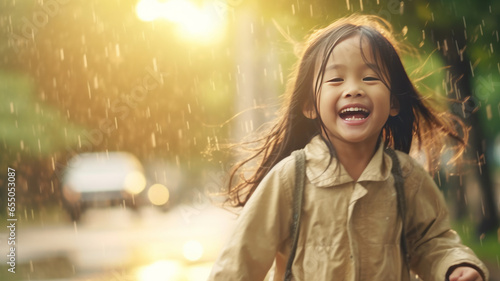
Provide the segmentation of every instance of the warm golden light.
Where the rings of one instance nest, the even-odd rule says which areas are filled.
[[[146,180],[142,172],[137,171],[133,171],[126,176],[124,184],[125,188],[129,193],[134,194],[138,194],[142,191],[143,191],[146,185]]]
[[[183,254],[186,259],[190,261],[196,261],[200,259],[202,257],[203,253],[203,247],[200,242],[193,240],[186,242],[183,247]]]
[[[199,265],[187,267],[186,277],[187,281],[192,281],[207,280],[209,277],[213,264],[211,263],[207,263]]]
[[[167,203],[169,199],[169,191],[167,187],[161,184],[154,184],[149,188],[148,193],[148,197],[151,203],[158,206],[163,205]]]
[[[145,21],[152,21],[159,17],[159,12],[161,8],[161,4],[155,0],[142,0],[137,4],[136,9],[137,16],[142,20]]]
[[[148,266],[142,268],[138,270],[137,276],[139,281],[155,281],[176,280],[182,280],[181,278],[183,274],[182,271],[183,269],[181,264],[174,261],[162,260],[154,263]]]
[[[171,0],[164,2],[158,2],[158,0],[141,0],[136,7],[137,16],[144,21],[152,21],[158,19],[165,19],[178,25],[180,34],[183,37],[193,39],[200,41],[213,40],[220,37],[224,24],[225,20],[222,14],[216,14],[213,8],[206,7],[202,8],[197,6],[186,0]]]

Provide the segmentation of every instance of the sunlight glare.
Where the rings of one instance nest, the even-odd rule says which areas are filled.
[[[207,280],[209,277],[213,264],[214,263],[207,263],[203,264],[194,266],[191,266],[187,268],[187,273],[186,273],[188,281],[192,281]]]
[[[182,267],[180,263],[173,261],[164,260],[160,260],[148,266],[141,268],[138,272],[138,280],[143,281],[156,281],[175,280],[179,280],[182,275]]]
[[[190,261],[196,261],[200,259],[202,257],[203,253],[203,247],[200,242],[193,240],[186,242],[183,247],[183,253],[184,257]]]
[[[144,21],[150,21],[159,19],[163,19],[174,23],[178,25],[180,34],[185,37],[202,41],[217,38],[223,28],[224,19],[208,6],[203,7],[199,7],[186,0],[171,0],[164,2],[158,2],[158,0],[141,0],[136,7],[137,16]]]
[[[161,7],[161,4],[155,0],[142,0],[137,4],[136,8],[136,12],[138,17],[143,21],[152,21],[156,19],[160,16],[159,12]]]

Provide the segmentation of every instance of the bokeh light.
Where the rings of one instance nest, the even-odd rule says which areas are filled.
[[[151,203],[155,205],[160,206],[165,204],[168,202],[170,194],[168,188],[165,186],[161,184],[154,184],[149,188],[148,193],[148,197]]]
[[[193,240],[186,242],[183,247],[183,254],[186,259],[190,261],[196,261],[200,259],[202,257],[203,253],[203,247],[200,242]]]
[[[137,171],[133,171],[126,176],[124,184],[125,185],[125,189],[132,194],[137,194],[143,191],[146,185],[146,180],[142,172]]]

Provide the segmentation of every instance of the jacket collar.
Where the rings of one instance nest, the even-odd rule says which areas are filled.
[[[311,183],[319,187],[331,187],[351,182],[355,182],[347,172],[342,164],[334,156],[330,165],[330,154],[327,145],[320,135],[316,135],[305,147],[307,165],[306,174]],[[384,146],[382,141],[376,152],[363,172],[357,182],[368,181],[383,181],[387,179],[391,173],[392,161],[389,156],[384,153]]]

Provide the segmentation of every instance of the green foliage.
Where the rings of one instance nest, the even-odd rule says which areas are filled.
[[[82,132],[82,128],[67,121],[60,110],[38,99],[34,96],[35,88],[33,81],[29,76],[15,73],[0,72],[0,99],[2,103],[0,107],[0,136],[7,154],[14,154],[19,152],[25,155],[30,155],[46,157],[68,146],[74,145],[75,136]]]
[[[476,228],[475,223],[469,220],[461,220],[452,222],[452,227],[459,235],[461,239],[463,244],[471,248],[478,257],[485,260],[492,261],[498,261],[500,258],[500,228],[499,230],[481,234],[476,233]]]

